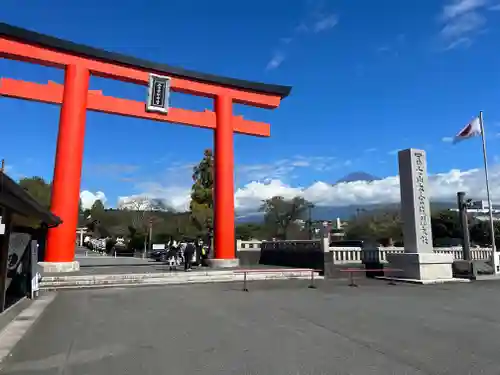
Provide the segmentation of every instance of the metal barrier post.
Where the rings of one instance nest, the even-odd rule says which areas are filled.
[[[243,291],[247,292],[249,291],[247,287],[247,272],[244,272],[244,278],[243,283],[244,281],[243,287]]]
[[[349,279],[350,283],[349,284],[350,287],[358,287],[358,286],[354,281],[354,277],[353,273],[355,273],[351,270],[350,272],[349,270],[349,276],[350,274]]]
[[[311,273],[310,286],[309,284],[308,288],[315,289],[316,289],[316,286],[314,282],[315,281],[314,278],[314,272],[316,271],[312,270],[311,269]]]

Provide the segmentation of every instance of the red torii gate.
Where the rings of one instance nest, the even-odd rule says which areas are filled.
[[[246,120],[241,116],[233,116],[232,105],[236,103],[270,109],[278,108],[281,100],[290,94],[291,87],[259,83],[196,72],[147,61],[78,44],[9,25],[0,22],[0,57],[65,69],[64,86],[51,82],[39,84],[0,77],[0,96],[10,97],[61,105],[59,128],[52,189],[51,211],[63,220],[63,225],[49,230],[45,261],[61,269],[68,269],[74,262],[74,257],[85,131],[86,110],[182,124],[214,130],[215,185],[215,264],[230,265],[235,264],[234,201],[234,159],[233,132],[264,137],[270,137],[270,124]],[[103,95],[102,91],[89,90],[89,80],[91,75],[144,85],[148,85],[150,74],[169,75],[171,91],[213,98],[215,111],[194,111],[170,107],[168,114],[147,112],[145,102],[131,100]]]

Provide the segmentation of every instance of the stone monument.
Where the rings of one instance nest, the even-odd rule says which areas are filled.
[[[401,254],[393,254],[386,256],[391,268],[401,270],[394,274],[395,278],[420,283],[434,283],[448,281],[455,281],[452,274],[453,254],[436,254],[433,250],[428,182],[426,156],[425,151],[416,149],[406,149],[398,152],[401,202],[401,214],[403,225],[404,246],[405,252]]]

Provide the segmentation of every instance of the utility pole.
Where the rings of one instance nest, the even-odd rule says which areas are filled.
[[[459,218],[462,235],[462,248],[463,260],[467,261],[471,261],[470,244],[470,237],[468,225],[467,208],[468,203],[465,199],[465,192],[457,192],[457,201],[459,213]]]
[[[311,203],[309,204],[308,205],[308,224],[309,240],[312,240],[313,236],[312,219],[312,208],[315,206]]]
[[[152,243],[153,227],[153,222],[152,218],[150,218],[149,223],[149,249],[152,250]]]

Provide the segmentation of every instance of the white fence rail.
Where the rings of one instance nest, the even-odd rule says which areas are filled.
[[[362,249],[355,247],[330,247],[328,251],[333,253],[333,259],[335,264],[354,264],[362,262]],[[238,240],[237,245],[239,251],[260,251],[262,241],[244,241]],[[379,251],[378,255],[381,261],[386,262],[388,254],[404,253],[404,248],[400,247],[380,247],[372,251]],[[491,248],[471,248],[471,258],[475,260],[487,260],[491,258]],[[462,247],[444,247],[442,248],[434,248],[434,252],[438,254],[452,254],[456,260],[462,259]]]

